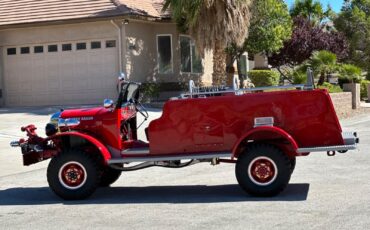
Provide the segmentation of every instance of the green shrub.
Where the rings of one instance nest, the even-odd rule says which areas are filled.
[[[325,82],[324,81],[323,85],[322,85],[317,88],[323,89],[327,89],[329,92],[330,93],[339,93],[344,91],[340,88],[340,86],[339,85],[335,85]]]
[[[161,89],[161,84],[159,83],[143,83],[141,87],[142,98],[141,100],[145,103],[153,101],[151,100],[159,97]]]
[[[275,86],[277,86],[279,82],[279,75],[277,72],[269,70],[253,70],[247,73],[252,82],[256,87]]]
[[[361,83],[360,89],[360,93],[361,99],[363,99],[368,98],[367,85],[370,84],[370,81],[368,80],[362,80]]]
[[[294,72],[292,77],[293,81],[293,84],[306,84],[307,82],[307,74],[299,72]]]
[[[339,68],[340,78],[349,79],[351,83],[352,82],[358,83],[360,81],[362,72],[361,68],[358,67],[354,65],[350,64],[343,64],[339,66]]]

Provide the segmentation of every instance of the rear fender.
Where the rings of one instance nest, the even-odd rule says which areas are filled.
[[[104,163],[107,164],[108,160],[112,159],[111,158],[111,154],[107,147],[98,140],[95,138],[89,135],[83,133],[75,132],[65,132],[63,133],[59,133],[47,139],[51,140],[55,140],[58,139],[58,140],[62,137],[68,137],[80,138],[85,140],[90,143],[98,149],[100,153],[104,160]]]
[[[297,155],[298,146],[296,142],[291,135],[282,129],[277,127],[271,126],[261,126],[251,130],[241,137],[234,146],[232,152],[232,158],[237,158],[246,146],[249,144],[257,142],[261,143],[261,142],[275,145],[285,152],[288,156],[293,157]]]

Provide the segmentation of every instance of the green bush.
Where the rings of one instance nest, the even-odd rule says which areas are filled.
[[[363,99],[368,98],[367,85],[370,84],[370,81],[368,80],[362,80],[361,83],[360,89],[360,93],[361,99]]]
[[[328,93],[339,93],[344,91],[340,88],[340,86],[339,85],[335,85],[325,82],[324,81],[323,85],[317,87],[319,88],[322,89],[326,89],[330,92]]]
[[[340,78],[347,79],[349,79],[351,83],[352,82],[358,83],[360,81],[362,72],[361,68],[358,67],[354,65],[350,64],[343,64],[339,66],[339,68]]]
[[[161,88],[161,84],[159,83],[143,83],[141,87],[142,98],[141,100],[145,103],[151,102],[154,98],[158,98],[160,94]]]
[[[247,73],[252,82],[256,87],[275,86],[277,86],[279,82],[279,75],[277,72],[269,70],[253,70]]]
[[[293,84],[306,84],[307,82],[307,74],[299,72],[294,72],[292,76],[293,82]]]

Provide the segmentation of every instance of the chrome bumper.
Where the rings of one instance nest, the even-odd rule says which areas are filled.
[[[321,146],[315,147],[301,148],[297,149],[297,153],[302,154],[302,153],[319,152],[334,152],[338,151],[339,152],[345,152],[349,150],[355,150],[357,147],[358,142],[359,144],[359,139],[356,132],[343,132],[342,134],[343,142],[344,140],[344,145],[330,146]]]

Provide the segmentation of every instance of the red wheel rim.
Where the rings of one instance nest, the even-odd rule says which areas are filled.
[[[277,167],[274,161],[271,159],[267,157],[258,157],[253,160],[249,165],[248,170],[248,175],[251,180],[256,184],[258,185],[265,186],[269,185],[274,182],[277,176],[278,172]]]
[[[86,170],[83,165],[77,162],[68,162],[61,167],[59,171],[59,180],[62,185],[66,188],[71,189],[77,189],[81,187],[85,184],[87,177],[87,175]]]

